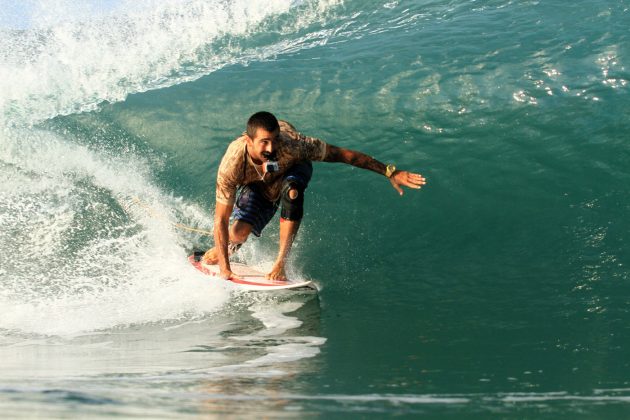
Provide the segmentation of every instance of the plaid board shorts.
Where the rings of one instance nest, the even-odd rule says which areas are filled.
[[[232,219],[242,221],[252,225],[252,233],[260,238],[263,229],[268,224],[275,214],[280,204],[280,200],[273,202],[268,200],[260,189],[256,182],[244,186],[240,189],[232,214]],[[282,182],[289,181],[297,184],[301,190],[306,189],[311,178],[313,169],[310,161],[295,164],[283,176]]]

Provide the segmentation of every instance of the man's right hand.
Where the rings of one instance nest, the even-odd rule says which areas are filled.
[[[215,212],[215,223],[214,227],[215,251],[214,255],[216,258],[220,269],[219,274],[220,277],[227,280],[232,279],[240,279],[237,275],[231,271],[229,260],[228,251],[229,233],[228,229],[229,223],[229,219],[233,206],[217,202]],[[208,256],[209,258],[212,254]]]
[[[230,270],[229,269],[227,270],[220,270],[220,272],[219,276],[223,279],[228,280],[232,280],[236,279],[238,280],[242,280],[242,278]]]

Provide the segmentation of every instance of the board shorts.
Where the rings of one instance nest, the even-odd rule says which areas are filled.
[[[252,226],[252,232],[255,236],[260,237],[263,229],[271,220],[280,206],[281,198],[274,202],[268,200],[260,190],[256,183],[252,183],[242,187],[239,192],[232,214],[232,219],[246,222]],[[300,204],[303,199],[303,193],[307,186],[311,178],[313,169],[310,161],[298,163],[291,167],[284,175],[282,179],[282,183],[288,182],[295,184],[300,192],[301,199]],[[298,218],[294,219],[301,220],[301,211]]]

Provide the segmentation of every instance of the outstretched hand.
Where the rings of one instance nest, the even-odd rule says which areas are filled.
[[[419,189],[426,184],[426,179],[422,175],[413,173],[406,171],[400,171],[396,170],[389,179],[392,185],[402,197],[404,192],[401,186],[403,186],[414,189]]]

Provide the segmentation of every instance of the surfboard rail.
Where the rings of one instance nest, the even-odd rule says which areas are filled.
[[[272,291],[276,290],[317,291],[317,289],[311,280],[300,281],[288,280],[287,281],[266,279],[265,274],[253,268],[241,263],[233,262],[230,263],[233,272],[241,278],[222,279],[219,274],[219,269],[218,265],[209,265],[202,262],[199,255],[196,253],[189,256],[188,259],[192,266],[205,275],[221,281],[226,281],[235,285],[238,289],[252,291]]]

